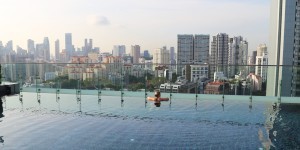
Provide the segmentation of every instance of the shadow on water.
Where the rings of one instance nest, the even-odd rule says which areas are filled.
[[[260,129],[258,133],[260,141],[262,142],[262,146],[266,149],[300,149],[300,104],[293,104],[279,103],[281,104],[274,103],[271,108],[268,109],[268,113],[265,124],[265,129],[266,133],[265,133]]]
[[[4,144],[4,141],[3,136],[0,136],[0,143]]]

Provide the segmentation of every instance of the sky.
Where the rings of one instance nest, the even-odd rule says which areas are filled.
[[[64,37],[65,33],[72,33],[74,47],[83,47],[85,38],[90,38],[94,40],[94,46],[99,47],[102,52],[111,52],[113,45],[126,45],[129,53],[131,45],[140,45],[142,50],[152,50],[166,46],[172,46],[177,47],[177,34],[209,34],[212,36],[218,33],[227,33],[230,37],[237,36],[243,36],[249,43],[249,51],[253,51],[261,43],[268,43],[270,0],[25,0],[0,0],[0,40],[5,44],[8,40],[13,40],[14,46],[18,45],[27,50],[27,39],[32,39],[37,43],[42,43],[44,37],[49,37],[50,43],[51,53],[54,53],[54,41],[59,39],[61,44],[61,49],[64,49]]]

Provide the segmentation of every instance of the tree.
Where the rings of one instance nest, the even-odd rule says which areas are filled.
[[[167,80],[166,78],[162,77],[157,77],[153,78],[150,82],[150,84],[151,84],[155,87],[153,88],[158,88],[160,85],[161,84],[165,83]]]
[[[172,81],[173,83],[176,82],[177,78],[178,77],[176,73],[172,73]]]

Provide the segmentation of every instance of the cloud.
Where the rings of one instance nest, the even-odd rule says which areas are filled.
[[[102,26],[106,26],[110,25],[110,22],[108,18],[104,16],[95,15],[91,15],[87,17],[87,20],[88,24],[93,25]]]

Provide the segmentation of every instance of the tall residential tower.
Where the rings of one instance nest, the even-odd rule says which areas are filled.
[[[269,65],[275,65],[268,68],[267,91],[267,96],[279,96],[280,94],[283,96],[300,96],[300,37],[300,0],[271,0],[271,13],[270,32]]]
[[[227,70],[228,64],[228,60],[229,42],[228,34],[224,33],[220,33],[215,36],[214,35],[211,43],[210,62],[210,77],[213,77],[215,72],[223,72],[225,76],[228,76],[228,68]]]

